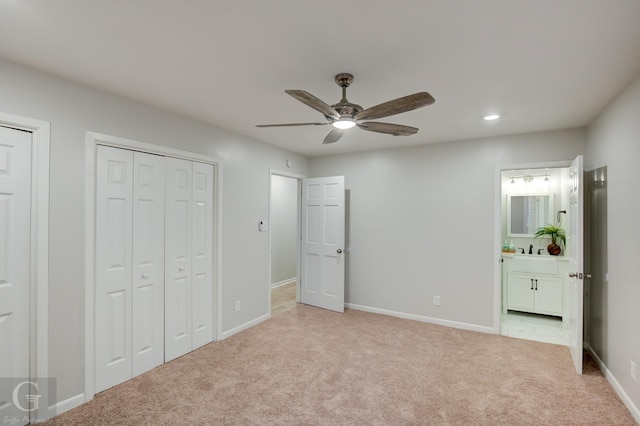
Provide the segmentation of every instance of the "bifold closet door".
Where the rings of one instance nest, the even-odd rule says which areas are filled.
[[[165,234],[165,362],[185,354],[213,340],[213,291],[212,260],[213,208],[213,166],[179,159],[167,158],[165,162],[166,191]]]
[[[165,198],[166,202],[165,207],[165,363],[191,351],[192,345],[192,335],[191,316],[192,302],[191,285],[192,277],[191,273],[192,207],[192,162],[173,158],[165,158]]]
[[[192,349],[195,349],[213,341],[213,265],[213,186],[214,172],[213,165],[193,162],[193,203],[192,226],[192,272],[193,276],[192,291],[192,300],[193,342]]]
[[[138,152],[134,152],[133,222],[133,263],[132,325],[133,377],[141,374],[163,363],[164,359],[164,181],[164,157]]]
[[[116,148],[97,146],[96,195],[96,392],[101,391],[127,380],[162,363],[164,352],[163,330],[164,325],[164,157]]]
[[[133,237],[132,216],[133,181],[133,152],[109,147],[97,146],[96,188],[96,326],[95,345],[96,377],[96,391],[99,392],[131,378],[132,374],[131,338],[132,241]]]

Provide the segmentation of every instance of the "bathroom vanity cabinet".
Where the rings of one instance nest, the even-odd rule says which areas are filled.
[[[549,315],[562,316],[563,298],[563,283],[561,278],[539,274],[508,273],[507,309]]]
[[[563,257],[514,255],[503,255],[503,311],[511,310],[563,317],[565,287],[563,273],[566,268],[566,261]]]

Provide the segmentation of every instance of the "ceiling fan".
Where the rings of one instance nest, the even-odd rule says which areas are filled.
[[[342,99],[334,105],[329,105],[311,94],[303,90],[285,90],[285,92],[299,101],[323,114],[327,121],[323,122],[275,124],[256,125],[256,127],[286,127],[295,126],[326,125],[330,124],[334,127],[324,139],[323,144],[335,143],[340,139],[346,130],[355,126],[368,131],[390,134],[394,136],[408,136],[418,132],[419,128],[395,124],[369,121],[417,109],[434,103],[435,99],[428,92],[420,92],[393,100],[365,109],[359,105],[351,103],[346,99],[346,89],[353,82],[353,75],[348,73],[340,73],[335,76],[335,83],[342,88]]]

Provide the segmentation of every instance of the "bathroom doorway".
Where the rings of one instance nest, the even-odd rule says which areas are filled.
[[[569,257],[565,256],[566,240],[570,239],[569,208],[569,164],[549,164],[516,166],[502,169],[500,173],[500,238],[502,250],[500,261],[501,274],[500,291],[500,333],[506,336],[569,346],[567,280]],[[549,235],[536,239],[535,234],[538,229],[550,225],[561,228],[563,237],[555,238],[562,250],[559,255],[551,255],[547,247],[551,242]]]

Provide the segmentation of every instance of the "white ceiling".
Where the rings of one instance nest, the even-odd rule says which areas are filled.
[[[312,156],[575,127],[588,124],[640,71],[640,0],[369,0],[365,1],[247,0],[54,0],[0,0],[0,57],[50,72],[88,85],[210,123],[252,138]],[[333,81],[335,73],[350,72],[356,77],[347,94],[350,101],[366,107],[420,91],[428,91],[437,99],[433,106],[379,120],[421,128],[417,135],[396,137],[354,129],[333,145],[321,145],[329,126],[286,128],[255,128],[254,124],[323,121],[322,115],[284,93],[284,89],[304,89],[332,105],[340,100],[340,89]],[[495,122],[484,122],[483,115],[498,112],[503,117]]]

